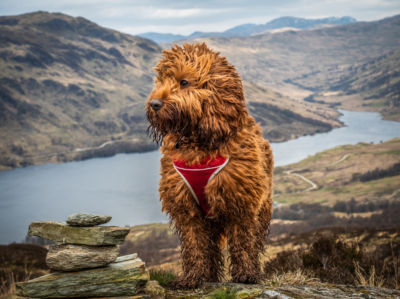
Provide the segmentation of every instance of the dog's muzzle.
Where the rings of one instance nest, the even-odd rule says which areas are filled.
[[[162,99],[154,99],[150,101],[150,105],[153,110],[156,111],[160,110],[164,104],[161,100]]]

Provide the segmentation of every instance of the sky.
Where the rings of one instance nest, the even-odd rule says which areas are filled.
[[[137,34],[151,31],[164,33],[189,34],[195,31],[223,31],[238,25],[248,23],[263,24],[282,16],[289,16],[311,18],[351,16],[360,21],[372,21],[395,15],[400,13],[400,0],[265,0],[219,0],[215,1],[205,0],[168,1],[164,0],[64,0],[0,0],[0,15],[16,15],[40,10],[52,12],[61,12],[75,17],[80,16],[88,19],[102,26],[131,34]]]

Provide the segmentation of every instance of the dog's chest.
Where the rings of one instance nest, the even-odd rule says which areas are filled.
[[[206,159],[200,163],[189,166],[187,164],[185,161],[177,160],[173,160],[173,165],[175,169],[180,175],[188,187],[192,194],[194,198],[200,207],[206,217],[214,217],[210,213],[210,207],[206,197],[205,190],[206,185],[215,177],[215,175],[225,167],[229,160],[230,159],[218,156],[215,160]]]

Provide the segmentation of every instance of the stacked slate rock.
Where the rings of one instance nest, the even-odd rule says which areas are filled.
[[[136,254],[129,255],[117,258],[119,253],[119,245],[124,241],[125,237],[129,232],[129,228],[113,226],[98,226],[110,222],[111,216],[84,214],[74,214],[67,218],[67,223],[49,222],[34,222],[30,224],[28,235],[37,236],[54,241],[57,244],[50,248],[45,261],[51,270],[59,271],[26,282],[17,284],[17,295],[25,297],[42,298],[66,298],[83,297],[120,296],[135,295],[141,292],[149,278],[148,273],[145,269],[144,264]]]
[[[34,235],[39,235],[45,238],[50,238],[51,240],[61,242],[58,238],[53,238],[52,232],[62,236],[62,244],[50,247],[49,251],[46,258],[46,262],[49,268],[53,270],[64,271],[73,271],[92,268],[102,267],[115,261],[119,254],[119,245],[126,235],[126,229],[120,229],[114,230],[116,238],[111,238],[106,242],[95,237],[100,232],[99,227],[93,228],[96,226],[107,223],[111,220],[111,216],[84,214],[75,214],[68,217],[67,222],[68,226],[74,227],[71,232],[75,231],[75,234],[69,234],[63,235],[62,230],[65,229],[62,224],[60,225],[45,223],[32,223],[30,227],[29,234]],[[82,238],[84,233],[89,233],[88,238]],[[107,227],[102,228],[100,234],[104,232]],[[77,236],[81,236],[80,240],[75,239]],[[48,227],[52,227],[53,231],[49,230]],[[48,232],[47,237],[43,236]]]

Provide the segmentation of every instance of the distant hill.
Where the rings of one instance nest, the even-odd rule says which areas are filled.
[[[338,114],[332,109],[322,108],[320,104],[305,102],[300,102],[286,96],[270,89],[262,87],[251,82],[244,80],[243,83],[248,108],[250,113],[260,125],[262,128],[264,137],[273,142],[279,142],[305,135],[310,135],[328,131],[333,128],[341,125],[337,120]]]
[[[396,95],[400,94],[398,81],[400,69],[397,52],[400,47],[400,14],[383,20],[371,22],[361,22],[313,30],[289,31],[272,34],[263,34],[245,37],[213,37],[192,39],[185,42],[205,42],[228,58],[238,69],[243,79],[263,88],[275,90],[284,95],[301,100],[313,95],[319,103],[324,103],[348,109],[380,111],[388,118],[400,120],[400,103]],[[381,104],[371,105],[364,101],[364,97],[381,98]]]
[[[39,12],[17,16],[0,17],[0,169],[50,162],[61,162],[98,156],[109,156],[116,153],[142,151],[157,148],[147,136],[146,131],[148,124],[145,118],[145,101],[153,86],[153,68],[160,57],[161,48],[150,40],[117,32],[97,25],[83,18],[75,18],[62,14]],[[245,90],[250,110],[264,128],[264,135],[272,141],[282,141],[306,134],[327,131],[339,125],[335,113],[323,113],[309,103],[299,103],[287,97],[252,83],[245,82]]]
[[[147,39],[131,36],[101,27],[83,18],[75,18],[62,14],[38,12],[17,16],[0,18],[0,132],[0,166],[12,167],[46,162],[85,158],[92,155],[91,151],[81,150],[99,146],[107,141],[113,141],[118,148],[99,148],[105,156],[113,152],[142,150],[154,146],[148,139],[145,132],[147,127],[144,112],[144,102],[152,87],[152,67],[157,61],[161,50],[158,45]]]
[[[379,144],[361,143],[354,145],[339,146],[316,154],[296,163],[275,168],[274,187],[275,196],[274,200],[282,204],[312,204],[319,203],[332,206],[337,202],[341,204],[355,200],[358,204],[367,202],[371,205],[386,202],[398,201],[400,193],[400,137]]]
[[[347,24],[357,22],[357,20],[351,17],[333,17],[317,19],[308,19],[292,17],[280,17],[264,24],[243,24],[229,29],[222,32],[195,32],[189,35],[180,35],[164,33],[150,32],[143,33],[138,35],[143,37],[148,38],[158,43],[169,43],[177,40],[198,38],[203,37],[228,37],[249,36],[264,33],[276,29],[290,28],[301,29],[307,29],[316,28],[324,26],[330,26]]]
[[[388,53],[364,63],[354,65],[347,68],[343,75],[333,80],[327,84],[329,86],[328,91],[332,91],[335,97],[349,98],[354,97],[359,98],[359,104],[368,109],[374,110],[379,109],[387,118],[395,120],[400,120],[400,50]],[[324,100],[319,93],[314,97]]]
[[[299,18],[287,16],[288,17],[281,17],[273,20],[265,24],[258,25],[256,24],[248,24],[240,25],[224,31],[225,34],[233,34],[230,36],[249,36],[257,34],[266,33],[271,30],[278,29],[286,28],[307,29],[311,29],[326,26],[331,26],[348,24],[357,22],[356,18],[348,17],[348,16],[337,18],[339,17],[334,17],[315,19],[309,19]]]

